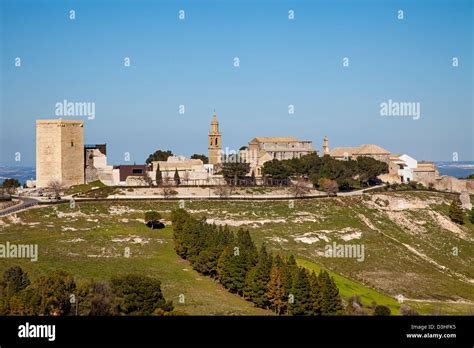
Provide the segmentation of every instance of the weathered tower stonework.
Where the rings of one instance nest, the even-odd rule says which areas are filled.
[[[323,155],[330,155],[329,142],[328,138],[329,137],[325,136],[323,142]]]
[[[63,186],[67,187],[84,183],[84,134],[83,121],[73,120],[36,120],[36,187],[46,187],[53,181],[59,181]]]
[[[221,150],[222,146],[221,141],[221,134],[219,131],[219,124],[217,120],[216,114],[214,112],[213,118],[211,124],[211,130],[208,136],[208,156],[209,164],[213,164],[215,165],[221,163]]]

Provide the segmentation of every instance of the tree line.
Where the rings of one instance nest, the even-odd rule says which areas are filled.
[[[156,151],[148,156],[145,162],[146,164],[150,164],[154,161],[167,161],[168,157],[173,156],[173,154],[171,150],[165,150],[167,151],[161,150],[156,150]],[[194,159],[201,159],[205,165],[208,163],[208,158],[206,155],[202,154],[194,154],[189,158]]]
[[[325,270],[317,274],[297,265],[294,256],[284,257],[268,252],[264,244],[259,249],[254,243],[248,230],[240,229],[234,234],[227,226],[223,227],[205,223],[205,219],[198,220],[182,209],[177,209],[172,212],[173,233],[175,250],[180,257],[189,261],[194,269],[200,273],[215,279],[231,292],[239,295],[252,302],[258,307],[272,310],[279,315],[333,315],[342,314],[343,308],[338,289],[334,281]]]
[[[388,172],[388,165],[384,162],[376,160],[370,157],[358,157],[357,159],[339,160],[333,158],[329,156],[320,157],[316,154],[311,154],[300,157],[286,160],[274,160],[264,163],[262,173],[265,176],[269,176],[275,179],[286,179],[290,177],[301,177],[309,179],[317,188],[334,190],[334,184],[342,191],[368,186],[380,175]]]
[[[73,315],[96,316],[131,315],[174,315],[172,301],[167,301],[162,294],[160,281],[147,276],[132,274],[123,275],[114,277],[108,282],[102,282],[90,281],[77,284],[71,275],[60,270],[49,273],[30,281],[28,274],[18,266],[13,266],[6,270],[0,282],[0,315],[45,315],[54,316]]]
[[[10,197],[10,195],[14,194],[17,188],[21,187],[21,186],[20,182],[16,179],[12,178],[8,178],[4,180],[0,186],[0,199],[8,197]]]

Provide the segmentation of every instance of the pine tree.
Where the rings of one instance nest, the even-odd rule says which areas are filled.
[[[247,266],[248,262],[244,253],[243,255],[238,247],[229,246],[225,248],[218,261],[218,276],[221,283],[232,292],[243,295],[247,272],[250,270]]]
[[[185,224],[189,226],[189,221],[194,219],[183,209],[177,209],[172,211],[171,215],[171,219],[173,227],[173,237],[174,247],[177,254],[182,258],[186,258],[186,250],[183,244],[183,240],[185,232],[183,232]]]
[[[295,315],[310,315],[312,310],[311,301],[311,289],[307,274],[307,271],[303,268],[298,267],[294,276],[294,283],[288,306],[290,314]]]
[[[159,164],[157,162],[157,167],[155,179],[156,181],[156,185],[159,186],[162,184],[162,175]]]
[[[239,253],[245,257],[245,264],[248,271],[256,264],[257,260],[257,249],[252,239],[248,230],[239,229],[237,233],[236,243],[239,249]]]
[[[11,296],[19,292],[27,287],[30,283],[30,281],[27,273],[23,271],[20,266],[12,266],[5,271],[3,275],[3,284],[4,282],[7,297]]]
[[[258,261],[255,267],[254,267],[247,273],[245,290],[244,291],[244,295],[250,299],[254,303],[259,307],[265,308],[268,307],[269,303],[266,295],[268,287],[268,283],[270,279],[270,273],[272,265],[272,257],[268,253],[264,244],[262,244],[261,248],[258,254]]]
[[[270,279],[268,285],[268,289],[266,295],[269,303],[269,307],[278,315],[281,315],[285,313],[287,307],[287,303],[285,299],[285,290],[283,286],[282,277],[280,267],[278,264],[278,256],[274,260],[270,273]]]
[[[200,236],[201,250],[195,264],[193,264],[194,269],[203,274],[216,278],[217,276],[218,260],[223,252],[225,247],[229,245],[232,240],[232,235],[226,225],[225,227],[205,224],[203,232]]]
[[[219,258],[217,264],[217,272],[218,278],[220,282],[224,287],[229,289],[233,288],[231,270],[233,254],[232,248],[233,247],[229,246],[224,249]]]
[[[321,310],[323,315],[333,315],[340,314],[343,308],[339,294],[339,290],[333,280],[326,271],[321,271],[319,275],[319,282],[321,286],[321,297],[322,301],[321,304]]]
[[[312,315],[321,315],[322,313],[322,297],[321,286],[318,277],[314,271],[309,275],[309,280],[311,288],[311,297]]]
[[[286,262],[281,266],[281,270],[282,284],[285,290],[285,298],[287,299],[293,288],[293,284],[294,280],[293,277],[296,273],[297,267],[295,259],[293,255],[290,255],[290,256]]]
[[[177,168],[175,170],[174,176],[174,180],[176,185],[180,185],[180,183],[181,183],[179,174]]]
[[[449,212],[448,214],[451,220],[456,223],[459,224],[463,224],[464,222],[464,213],[461,206],[461,202],[458,200],[453,200],[449,208]]]
[[[256,264],[257,256],[257,250],[248,231],[241,229],[237,232],[236,239],[233,244],[229,245],[221,263],[221,267],[223,267],[224,280],[223,285],[228,288],[231,292],[235,292],[243,296],[246,282],[247,274]]]
[[[252,298],[254,293],[254,283],[256,276],[257,270],[257,266],[255,266],[247,272],[245,280],[245,286],[244,284],[243,294],[245,298],[253,302]]]

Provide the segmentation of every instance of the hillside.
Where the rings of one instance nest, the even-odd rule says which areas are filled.
[[[447,217],[448,205],[452,198],[449,194],[426,192],[399,192],[395,193],[375,193],[365,196],[283,201],[185,201],[185,207],[190,213],[208,218],[208,222],[248,228],[257,243],[265,242],[269,248],[276,252],[296,254],[299,263],[306,267],[316,269],[323,267],[332,271],[344,297],[359,294],[366,305],[374,301],[391,306],[393,314],[398,313],[397,295],[403,295],[406,302],[424,314],[474,314],[473,250],[474,226],[466,220],[463,226],[454,225]],[[0,220],[0,243],[39,243],[39,262],[4,258],[0,264],[0,272],[14,264],[19,264],[35,277],[49,270],[60,268],[68,271],[80,279],[108,279],[114,274],[135,271],[155,276],[162,281],[165,296],[173,300],[179,309],[191,314],[271,314],[267,311],[257,309],[237,296],[228,293],[215,282],[196,273],[174,253],[170,229],[150,231],[143,224],[143,212],[150,209],[159,210],[168,220],[170,211],[179,205],[176,201],[111,202],[77,203],[75,210],[66,205],[39,208],[19,213],[16,219],[4,218]],[[331,243],[364,245],[365,254],[362,263],[355,259],[324,257],[324,247]],[[178,304],[178,295],[185,294],[186,304]],[[125,247],[130,247],[131,258],[123,256]],[[457,248],[458,254],[452,252]]]
[[[11,243],[38,244],[39,253],[38,262],[22,259],[1,259],[0,266],[1,275],[9,266],[20,265],[33,279],[55,269],[62,269],[74,275],[76,281],[95,280],[110,280],[112,276],[130,273],[138,273],[155,277],[161,281],[163,294],[167,300],[172,300],[176,310],[192,315],[271,315],[271,312],[256,308],[250,303],[228,292],[216,282],[195,272],[186,261],[179,258],[174,251],[171,226],[161,230],[150,230],[142,222],[143,214],[137,214],[140,218],[126,218],[127,214],[123,214],[111,207],[112,215],[108,215],[106,203],[80,204],[77,210],[71,212],[68,205],[34,209],[18,214],[17,219],[0,219],[0,244]],[[128,246],[131,255],[125,258],[125,250]],[[180,303],[180,294],[184,295],[184,303]]]

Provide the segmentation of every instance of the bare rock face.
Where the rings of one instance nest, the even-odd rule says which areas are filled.
[[[472,206],[469,194],[467,190],[463,190],[460,195],[460,199],[462,206],[463,209],[467,210],[471,210]]]

